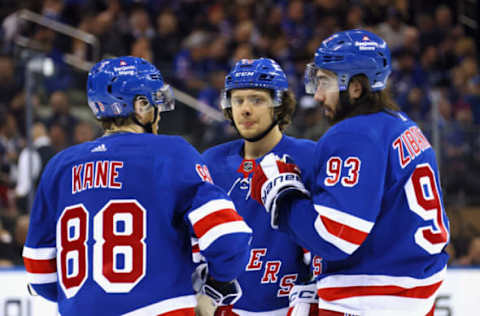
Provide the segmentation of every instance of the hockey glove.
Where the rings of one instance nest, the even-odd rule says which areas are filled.
[[[311,282],[306,284],[299,284],[294,286],[291,290],[289,294],[289,310],[287,315],[292,316],[318,316],[318,299],[316,286],[316,282]]]
[[[208,296],[216,307],[221,306],[233,305],[239,300],[242,295],[242,291],[238,281],[234,280],[229,282],[223,282],[214,280],[211,276],[208,275],[208,267],[206,263],[198,266],[192,275],[192,281],[194,292]]]
[[[271,218],[271,227],[278,230],[278,215],[276,203],[281,195],[293,191],[302,195],[309,197],[311,193],[305,188],[300,175],[301,171],[296,164],[294,164],[290,157],[286,154],[281,160],[277,155],[270,153],[264,157],[260,163],[256,166],[251,183],[251,197],[261,203],[270,214]]]

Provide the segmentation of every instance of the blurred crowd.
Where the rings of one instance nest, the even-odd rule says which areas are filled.
[[[19,18],[17,12],[21,9],[29,9],[45,17],[71,26],[96,36],[100,43],[100,57],[131,55],[143,57],[156,65],[170,84],[218,110],[221,91],[227,71],[240,58],[270,57],[279,62],[286,71],[290,86],[298,101],[294,121],[287,134],[318,140],[328,127],[311,97],[304,94],[303,72],[321,41],[334,32],[344,29],[363,28],[376,33],[385,39],[392,51],[393,67],[389,88],[392,95],[403,110],[421,125],[431,141],[438,130],[441,136],[436,146],[441,168],[446,206],[455,209],[480,204],[480,89],[478,33],[459,23],[457,2],[448,1],[376,0],[217,0],[102,0],[2,0],[0,8],[0,265],[21,264],[20,254],[28,224],[28,195],[34,188],[48,159],[63,148],[98,137],[101,131],[86,107],[85,89],[86,73],[65,62],[65,56],[94,62],[95,52],[92,46]],[[216,122],[177,101],[177,110],[162,115],[161,132],[181,134],[201,151],[210,146],[236,137],[234,128],[225,122]],[[26,148],[26,122],[25,63],[32,50],[25,50],[18,37],[29,39],[28,46],[54,60],[55,75],[37,79],[31,102],[33,109],[32,152]],[[468,233],[456,238],[451,246],[452,264],[465,265],[480,264],[480,231],[472,227]]]

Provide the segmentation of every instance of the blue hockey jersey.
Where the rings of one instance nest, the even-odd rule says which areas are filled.
[[[30,282],[41,295],[58,302],[61,315],[158,315],[179,310],[192,309],[196,304],[191,278],[194,267],[191,256],[191,236],[198,239],[200,249],[209,262],[209,273],[218,281],[231,281],[243,270],[248,259],[251,230],[237,213],[231,200],[223,190],[212,183],[208,170],[199,153],[180,137],[129,133],[118,133],[69,148],[55,156],[46,167],[37,192],[31,216],[30,228],[24,250],[24,259]]]
[[[250,182],[255,165],[262,159],[252,160],[244,160],[243,153],[244,140],[236,140],[209,149],[203,155],[215,183],[227,191],[234,203],[238,212],[253,230],[253,236],[249,260],[244,273],[239,276],[238,280],[243,290],[243,295],[234,307],[233,311],[243,316],[246,312],[263,312],[269,315],[285,315],[288,307],[288,294],[296,281],[305,281],[309,275],[309,265],[312,260],[314,273],[320,273],[321,265],[320,257],[311,258],[311,254],[307,252],[290,238],[287,234],[271,229],[269,216],[265,212],[260,204],[250,197]],[[299,166],[308,188],[312,180],[313,158],[315,143],[308,140],[297,139],[284,135],[281,140],[271,151],[281,157],[287,153]]]
[[[435,293],[443,281],[448,256],[444,250],[449,238],[449,224],[443,205],[438,171],[434,151],[418,126],[403,113],[393,112],[381,112],[373,114],[356,116],[346,119],[331,127],[315,146],[316,177],[312,192],[313,199],[296,199],[282,206],[280,218],[280,229],[288,231],[302,246],[322,256],[326,262],[326,271],[318,277],[317,284],[320,308],[358,315],[426,315],[434,303]]]

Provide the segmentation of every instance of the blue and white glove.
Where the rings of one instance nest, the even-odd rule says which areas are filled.
[[[194,291],[210,298],[215,307],[233,305],[239,300],[242,295],[242,290],[237,280],[226,282],[216,281],[208,275],[208,265],[205,263],[198,266],[192,275],[192,284]]]
[[[287,315],[292,316],[318,316],[318,298],[316,286],[316,282],[311,282],[306,284],[300,284],[296,285],[290,290],[289,297],[289,310]]]
[[[271,217],[271,227],[278,230],[278,221],[277,202],[280,196],[285,193],[294,191],[309,198],[311,193],[305,188],[301,178],[301,171],[288,155],[285,155],[281,158],[274,154],[270,153],[264,157],[256,167],[251,182],[251,197],[263,205]]]

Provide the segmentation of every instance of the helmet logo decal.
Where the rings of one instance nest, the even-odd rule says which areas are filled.
[[[370,41],[369,37],[365,35],[364,37],[363,35],[362,41]]]
[[[99,102],[97,102],[98,108],[99,106],[100,111],[104,112],[105,110],[103,103]]]
[[[379,43],[372,41],[369,40],[367,36],[367,40],[369,41],[365,41],[359,42],[360,41],[355,41],[354,45],[360,49],[358,50],[375,50],[379,45]],[[364,40],[363,38],[362,40]]]
[[[114,72],[115,70],[118,74],[119,75],[135,75],[135,71],[136,67],[133,65],[126,65],[124,66],[118,67],[114,67]]]
[[[249,65],[254,63],[253,62],[256,60],[254,59],[243,59],[239,62],[241,62],[241,64],[245,64]]]
[[[235,73],[235,77],[253,76],[254,74],[254,72],[246,71],[248,72],[239,72]]]
[[[120,66],[125,66],[128,64],[124,61],[122,60],[119,62]]]
[[[88,104],[92,111],[93,111],[94,115],[97,115],[98,114],[98,110],[95,104],[95,102],[89,101],[88,100]]]
[[[122,111],[120,104],[115,102],[111,106],[114,113],[114,114],[119,115]]]

